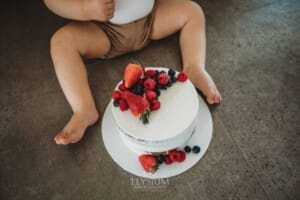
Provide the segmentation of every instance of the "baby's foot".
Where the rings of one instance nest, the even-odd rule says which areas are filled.
[[[222,100],[222,98],[214,82],[209,74],[204,70],[200,72],[198,70],[194,71],[193,69],[190,69],[187,73],[190,79],[197,88],[202,91],[202,93],[206,96],[208,104],[220,103]]]
[[[75,143],[81,140],[87,127],[93,125],[98,119],[98,112],[95,110],[90,110],[92,111],[87,111],[83,113],[74,113],[73,115],[62,131],[59,132],[54,139],[57,144],[63,144],[65,145],[71,143]]]

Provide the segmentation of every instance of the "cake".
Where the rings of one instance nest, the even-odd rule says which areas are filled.
[[[155,155],[167,152],[171,150],[180,147],[187,142],[195,130],[197,121],[198,109],[199,105],[197,92],[189,79],[183,77],[182,81],[180,75],[186,75],[182,72],[171,71],[167,68],[154,68],[148,67],[143,69],[142,75],[135,72],[135,76],[139,76],[139,82],[147,80],[147,72],[151,72],[155,71],[156,75],[163,73],[167,75],[171,74],[168,82],[164,88],[162,84],[157,83],[156,88],[152,90],[158,94],[156,98],[159,102],[159,106],[154,108],[150,102],[149,104],[150,112],[146,112],[147,121],[140,120],[139,117],[135,116],[128,107],[121,108],[121,100],[124,96],[121,91],[118,93],[119,90],[127,90],[132,91],[128,88],[124,88],[124,81],[122,81],[116,86],[111,105],[113,117],[117,125],[121,137],[124,143],[133,151],[139,155],[146,154]],[[149,97],[146,95],[146,91],[145,87],[143,91],[140,95],[146,99]],[[126,69],[124,78],[126,84]],[[169,83],[173,76],[173,82]],[[160,89],[158,92],[157,90],[160,84]],[[180,81],[176,81],[177,77]],[[152,77],[155,81],[156,79]]]

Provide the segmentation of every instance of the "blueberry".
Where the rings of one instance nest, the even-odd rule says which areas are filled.
[[[200,152],[200,150],[201,150],[199,146],[196,145],[192,147],[194,148],[192,149],[193,153],[197,153],[196,154]]]
[[[177,78],[173,76],[171,76],[170,79],[171,82],[174,83],[177,81]]]
[[[113,101],[113,105],[116,107],[120,106],[119,105],[119,102],[117,101]]]
[[[191,148],[191,147],[187,145],[187,146],[184,147],[184,151],[187,153],[190,153],[192,149]]]
[[[161,154],[156,157],[158,164],[162,164],[164,161],[164,156]]]
[[[175,70],[171,69],[169,69],[168,74],[169,76],[174,77],[175,73],[176,74]]]

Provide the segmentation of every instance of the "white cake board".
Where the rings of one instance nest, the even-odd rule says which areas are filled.
[[[112,112],[110,107],[112,102],[109,103],[105,111],[102,122],[102,135],[104,144],[107,151],[112,158],[120,167],[129,172],[137,176],[153,179],[163,178],[167,178],[178,175],[188,170],[194,166],[204,155],[209,145],[212,138],[212,133],[213,127],[211,115],[207,106],[199,95],[199,113],[197,117],[199,121],[198,125],[194,133],[186,144],[183,145],[180,149],[182,149],[186,145],[192,146],[196,145],[200,146],[201,150],[199,154],[195,154],[191,152],[186,154],[186,160],[181,163],[174,163],[167,165],[164,163],[160,165],[158,170],[153,174],[145,172],[138,160],[138,155],[127,147],[123,141],[121,137],[116,123],[113,118]]]

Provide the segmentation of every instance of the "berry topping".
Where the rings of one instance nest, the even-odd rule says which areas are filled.
[[[168,70],[168,75],[172,77],[173,76],[175,76],[176,72],[175,70],[171,69]]]
[[[140,157],[139,155],[139,160],[142,166],[146,172],[154,173],[158,168],[158,163],[156,157],[151,155],[141,155]]]
[[[164,85],[166,85],[167,84],[169,80],[169,76],[165,73],[160,73],[157,78],[159,84]]]
[[[119,106],[119,102],[115,100],[114,102],[113,100],[113,104],[116,108],[117,107]]]
[[[177,80],[180,82],[185,82],[188,78],[186,73],[184,72],[180,72],[177,77]]]
[[[144,85],[145,89],[153,90],[155,88],[156,84],[155,80],[151,79],[147,79],[144,81]]]
[[[143,68],[140,66],[136,64],[131,63],[127,65],[125,69],[124,76],[125,86],[126,88],[130,88],[138,81],[139,81],[143,74]]]
[[[153,101],[151,100],[156,99],[157,95],[156,92],[152,91],[153,90],[147,90],[145,93],[146,97],[149,101]]]
[[[157,99],[153,99],[151,102],[150,109],[152,111],[158,110],[160,107],[160,103]]]
[[[125,111],[129,109],[129,107],[125,99],[121,99],[119,102],[119,107],[121,111]]]
[[[173,163],[173,162],[170,157],[170,155],[166,155],[164,158],[164,160],[165,164],[169,165],[169,164]]]
[[[115,101],[117,101],[121,99],[122,97],[121,92],[116,90],[112,92],[112,99]]]
[[[164,161],[164,155],[161,154],[156,157],[158,164],[162,164]]]
[[[187,146],[184,147],[184,151],[187,153],[190,153],[191,151],[191,147],[187,145]]]
[[[145,76],[147,76],[153,78],[154,78],[156,74],[156,70],[150,69],[145,71]]]
[[[173,83],[172,83],[170,79],[166,85],[167,87],[171,87]]]
[[[192,149],[193,153],[197,153],[196,154],[200,152],[201,148],[199,146],[195,145],[195,147],[194,145]]]
[[[130,110],[134,116],[136,116],[140,117],[140,120],[142,120],[143,124],[147,124],[149,122],[148,119],[150,115],[149,104],[148,100],[145,98],[139,95],[137,95],[131,92],[125,91],[124,94],[124,96],[129,106]]]

